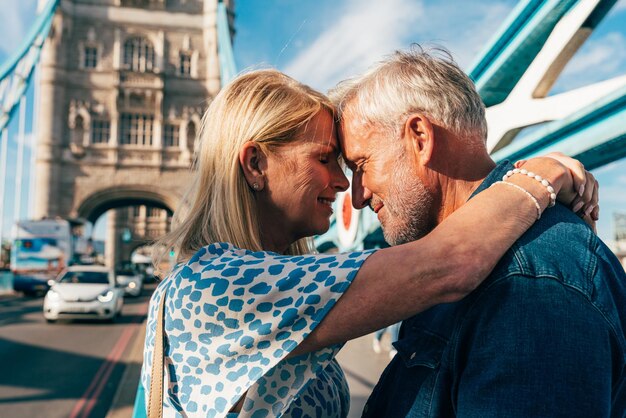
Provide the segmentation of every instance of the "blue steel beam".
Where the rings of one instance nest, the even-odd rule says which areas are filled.
[[[626,86],[565,119],[549,123],[528,136],[517,141],[492,155],[495,160],[500,161],[505,159],[514,160],[522,159],[557,150],[580,159],[587,168],[591,169],[610,163],[626,156],[626,90]]]
[[[221,87],[225,86],[228,82],[236,76],[237,72],[234,58],[228,13],[227,9],[223,1],[219,1],[217,8],[217,26],[218,48],[218,53],[220,64],[220,75]]]
[[[557,150],[580,159],[589,168],[595,168],[622,158],[626,155],[626,128],[622,122],[626,116],[626,88],[622,88],[562,120],[550,122],[526,137],[514,142],[493,154],[494,159],[498,161],[506,159],[514,160],[526,158]],[[470,76],[474,79],[480,94],[487,106],[497,104],[505,100],[542,48],[550,34],[560,19],[580,1],[525,0],[516,7],[497,34],[481,54],[469,71]],[[605,0],[600,2],[581,27],[590,30],[594,29],[614,5],[617,0]]]
[[[50,0],[37,18],[35,23],[31,28],[20,47],[16,51],[0,68],[0,132],[6,127],[14,114],[21,97],[23,96],[34,72],[34,69],[39,59],[41,49],[50,29],[55,11],[59,3],[59,0]]]
[[[579,0],[526,0],[519,3],[506,20],[501,28],[483,50],[468,71],[469,76],[473,79],[480,94],[486,106],[492,106],[500,103],[506,99],[542,48],[551,33],[560,20],[575,6],[579,3]],[[582,28],[594,29],[616,2],[616,0],[605,0],[600,2],[584,24]]]

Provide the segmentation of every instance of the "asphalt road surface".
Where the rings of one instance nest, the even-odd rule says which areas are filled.
[[[124,361],[145,318],[148,300],[155,285],[150,283],[139,298],[126,297],[122,316],[114,324],[91,321],[46,323],[42,314],[43,297],[31,298],[16,295],[0,295],[0,418],[97,418],[106,416],[125,368]],[[350,386],[352,403],[349,418],[360,417],[366,400],[389,359],[387,351],[376,355],[371,348],[372,335],[348,342],[338,356]],[[136,382],[131,382],[132,391],[136,389]],[[388,348],[389,342],[385,339],[383,347]]]
[[[0,295],[0,418],[22,417],[37,418],[88,418],[105,417],[109,408],[125,367],[123,361],[146,315],[148,299],[155,285],[148,284],[139,298],[126,297],[122,315],[113,323],[104,323],[91,320],[71,321],[59,321],[53,324],[47,324],[42,315],[43,297],[33,298],[16,295]]]

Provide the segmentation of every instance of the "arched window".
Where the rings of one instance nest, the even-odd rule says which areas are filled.
[[[192,72],[192,53],[188,51],[180,51],[179,54],[179,62],[178,71],[180,76],[186,77],[190,77]]]
[[[194,122],[189,122],[187,126],[187,147],[189,151],[193,153],[195,148],[196,132],[196,126]]]
[[[152,71],[154,67],[155,57],[153,46],[149,41],[141,37],[134,37],[127,40],[124,44],[124,67],[136,72],[143,72]]]
[[[78,115],[75,119],[72,140],[73,143],[79,146],[83,145],[84,136],[85,132],[85,124],[84,120],[82,116]]]

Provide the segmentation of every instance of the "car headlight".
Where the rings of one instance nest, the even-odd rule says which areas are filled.
[[[97,298],[99,301],[104,303],[109,302],[113,299],[114,293],[112,290],[108,290],[97,296]]]
[[[47,295],[46,295],[50,301],[55,301],[60,299],[60,298],[59,294],[55,291],[51,289],[49,291],[48,289]]]
[[[128,282],[128,287],[131,289],[133,289],[137,287],[137,283],[133,281],[132,280],[129,284]]]

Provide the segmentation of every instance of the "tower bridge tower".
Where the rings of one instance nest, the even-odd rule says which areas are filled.
[[[41,57],[35,200],[35,217],[56,216],[82,217],[92,222],[109,210],[109,243],[107,262],[113,264],[120,261],[121,230],[140,231],[146,228],[133,228],[128,222],[147,222],[136,216],[126,216],[129,206],[144,208],[136,213],[147,215],[151,208],[163,209],[170,214],[178,205],[192,176],[190,169],[203,110],[220,89],[221,80],[217,33],[218,0],[61,0]],[[150,241],[159,231],[142,234],[134,233],[133,242]],[[222,0],[228,12],[231,37],[233,1]]]

